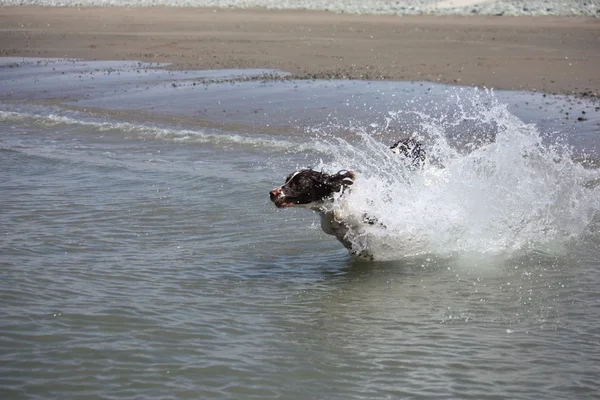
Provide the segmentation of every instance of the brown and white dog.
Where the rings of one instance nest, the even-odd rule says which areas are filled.
[[[376,223],[376,219],[366,214],[360,215],[354,215],[348,211],[346,205],[347,197],[351,192],[350,187],[355,183],[356,175],[353,171],[342,170],[334,174],[330,174],[312,169],[301,169],[287,176],[284,184],[270,191],[270,200],[279,208],[293,207],[310,209],[318,213],[321,219],[321,227],[325,233],[335,236],[353,255],[365,258],[371,257],[363,250],[354,250],[352,240],[363,236],[365,228]],[[390,147],[391,151],[410,160],[413,166],[422,166],[425,161],[425,153],[420,142],[413,139],[402,139]]]
[[[311,169],[305,169],[294,172],[287,177],[284,184],[270,191],[270,198],[277,208],[293,207],[310,209],[318,213],[321,218],[321,227],[325,233],[333,235],[348,249],[352,252],[352,245],[349,235],[350,230],[360,228],[357,224],[364,223],[363,221],[355,221],[347,217],[342,209],[344,198],[349,192],[349,187],[353,184],[356,177],[355,173],[351,171],[341,171],[335,174],[329,174]],[[337,206],[333,205],[337,199]]]

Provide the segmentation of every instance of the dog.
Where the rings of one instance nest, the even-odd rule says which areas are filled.
[[[349,193],[349,189],[356,179],[356,174],[352,171],[340,171],[334,174],[329,174],[321,171],[317,171],[309,168],[297,171],[287,176],[284,184],[269,192],[270,200],[279,208],[295,207],[312,210],[318,213],[321,219],[321,228],[326,234],[333,235],[353,254],[350,231],[357,230],[364,221],[349,218],[344,211],[344,204],[345,198]]]
[[[361,258],[368,259],[372,258],[365,249],[357,250],[353,248],[353,240],[364,235],[366,227],[379,223],[376,219],[366,214],[360,215],[354,215],[347,210],[347,201],[351,191],[351,187],[355,182],[357,175],[354,171],[343,170],[334,174],[330,174],[309,168],[299,170],[287,176],[284,184],[270,191],[269,195],[271,200],[277,208],[283,208],[292,207],[309,209],[318,213],[320,217],[322,230],[327,234],[335,236],[352,255]],[[426,157],[422,144],[411,138],[397,141],[390,148],[392,152],[410,160],[412,165],[416,167],[423,165]]]

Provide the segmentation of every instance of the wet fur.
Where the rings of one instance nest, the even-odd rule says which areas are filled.
[[[318,213],[321,219],[321,227],[324,232],[337,238],[346,248],[352,252],[352,244],[348,236],[349,232],[358,228],[364,222],[342,217],[345,203],[344,197],[350,193],[350,187],[354,182],[356,175],[351,171],[341,171],[335,174],[330,174],[310,169],[305,169],[294,172],[287,177],[285,183],[270,192],[270,198],[278,208],[292,207],[309,209]],[[337,197],[338,203],[334,208],[334,201]]]
[[[318,213],[321,220],[321,227],[324,232],[335,237],[354,255],[363,258],[372,258],[366,251],[358,253],[353,249],[351,238],[363,233],[365,228],[378,222],[367,215],[358,216],[350,215],[345,212],[347,197],[351,192],[351,188],[356,178],[356,174],[351,171],[339,171],[336,175],[310,169],[302,169],[287,176],[284,184],[270,191],[270,200],[279,208],[293,207],[310,209]],[[410,138],[401,140],[393,144],[390,148],[393,153],[411,160],[412,165],[416,167],[421,166],[425,163],[425,152],[420,142]]]

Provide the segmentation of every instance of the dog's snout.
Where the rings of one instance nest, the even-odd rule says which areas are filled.
[[[270,194],[270,199],[271,201],[275,201],[279,196],[281,192],[279,189],[280,188],[277,188],[270,191],[269,196]]]

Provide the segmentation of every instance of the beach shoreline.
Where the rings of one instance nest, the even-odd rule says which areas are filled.
[[[138,8],[92,8],[23,6],[2,8],[0,15],[0,56],[53,58],[58,57],[92,60],[128,60],[170,63],[170,68],[184,70],[271,68],[289,72],[295,79],[341,79],[422,81],[508,90],[522,90],[575,95],[596,99],[600,96],[599,51],[600,20],[593,18],[578,17],[402,16],[350,15],[311,11],[283,11],[259,9],[217,9],[160,7]]]

